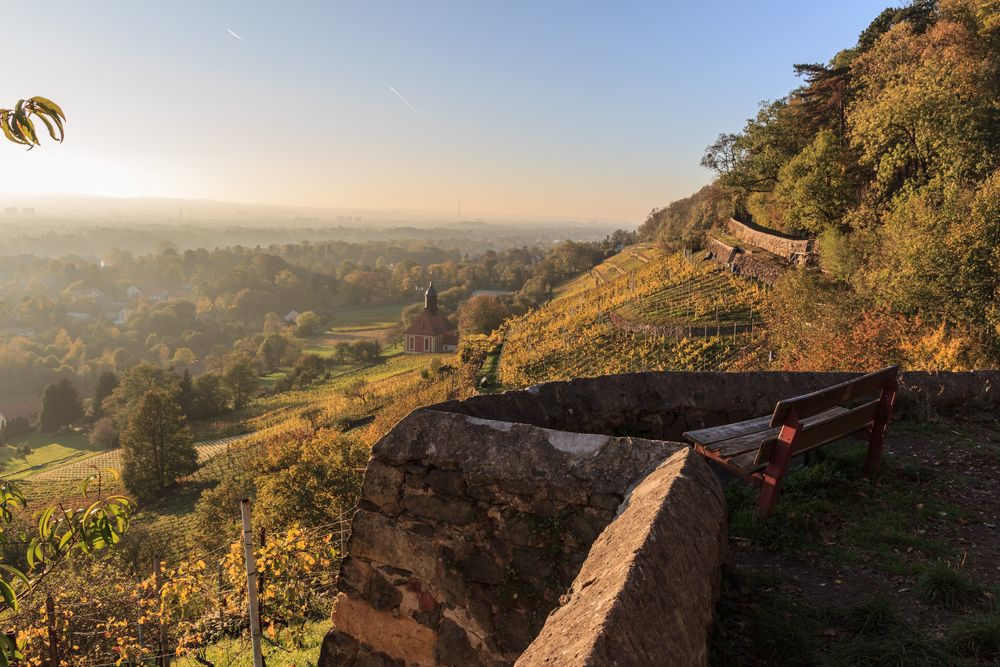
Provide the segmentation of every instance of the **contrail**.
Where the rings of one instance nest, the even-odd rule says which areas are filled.
[[[431,125],[430,121],[417,109],[404,98],[393,86],[389,86],[389,90],[395,94],[405,104],[422,119],[427,123]]]
[[[240,41],[245,43],[245,41],[242,37],[232,30],[227,28],[227,32],[234,37]]]

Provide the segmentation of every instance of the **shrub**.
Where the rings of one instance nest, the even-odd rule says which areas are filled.
[[[964,575],[941,561],[928,567],[921,576],[917,584],[917,590],[923,600],[927,603],[949,608],[957,607],[974,601],[980,592],[979,587]]]
[[[96,448],[107,449],[112,449],[118,446],[119,442],[119,434],[112,420],[107,417],[101,417],[94,425],[89,435],[89,441],[92,446]]]

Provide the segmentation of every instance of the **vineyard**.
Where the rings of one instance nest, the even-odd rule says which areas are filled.
[[[556,297],[545,306],[510,321],[499,367],[500,381],[507,387],[525,386],[545,381],[645,370],[711,370],[723,368],[756,340],[754,307],[763,299],[763,288],[725,272],[712,263],[692,261],[678,254],[667,254],[653,247],[628,248],[594,269],[603,279],[599,281],[590,274],[578,277],[556,292]]]
[[[205,430],[223,433],[237,426],[250,432],[199,444],[200,469],[179,481],[163,498],[141,502],[121,545],[106,557],[72,564],[68,574],[35,587],[21,599],[18,612],[0,615],[1,630],[15,637],[28,665],[46,665],[54,644],[60,665],[158,664],[162,656],[184,665],[241,665],[250,658],[246,585],[239,525],[239,498],[253,496],[253,544],[260,579],[261,621],[269,664],[314,665],[319,642],[327,627],[337,571],[370,446],[413,407],[458,396],[470,382],[454,368],[452,355],[400,355],[305,388],[267,396]],[[3,543],[8,563],[23,560],[32,511],[48,505],[77,506],[85,499],[81,479],[100,473],[100,480],[89,485],[89,494],[122,493],[122,482],[113,472],[121,466],[119,451],[112,451],[17,481],[29,504],[14,519],[19,531],[8,531]]]

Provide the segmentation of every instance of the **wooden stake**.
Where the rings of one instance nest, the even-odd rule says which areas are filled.
[[[58,667],[59,663],[58,658],[56,623],[54,601],[51,595],[46,596],[46,612],[48,631],[49,664],[53,667]]]
[[[166,630],[162,622],[162,618],[157,618],[158,640],[156,664],[160,667],[168,667],[169,663],[169,659],[165,656]],[[160,599],[162,587],[162,579],[161,562],[158,556],[154,561],[154,581],[158,600]]]
[[[250,517],[251,512],[250,499],[243,499],[241,503],[241,515],[243,527],[243,539],[248,597],[248,610],[251,629],[251,639],[253,655],[254,667],[264,667],[261,643],[261,629],[259,619],[257,580],[257,573],[253,549],[252,532]]]

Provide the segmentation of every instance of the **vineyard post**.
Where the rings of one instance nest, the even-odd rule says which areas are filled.
[[[53,597],[47,594],[46,601],[46,612],[48,636],[49,664],[53,667],[57,667],[59,663],[58,658],[57,638],[56,627],[55,609]]]
[[[218,598],[218,608],[219,630],[220,634],[223,630],[224,622],[224,615],[223,596],[222,591],[224,584],[223,565],[221,559],[217,564]]]
[[[254,667],[264,667],[261,643],[261,631],[259,619],[257,592],[257,575],[253,548],[252,531],[250,519],[250,500],[246,498],[241,501],[241,513],[243,532],[243,540],[248,597],[248,610],[250,625]]]
[[[264,574],[258,571],[257,584],[258,590],[258,594],[262,596],[265,586],[265,579]],[[260,529],[259,542],[262,554],[266,539],[266,529],[263,525]],[[262,628],[263,603],[258,600],[258,625]]]
[[[157,619],[158,640],[156,664],[160,667],[168,667],[169,661],[165,654],[166,633],[166,629],[163,624],[161,612]],[[157,556],[154,560],[154,582],[158,601],[161,601],[161,611],[162,609],[162,600],[161,593],[163,584],[160,558]]]
[[[737,339],[737,329],[738,323],[734,321],[733,330],[733,342],[736,343]]]

